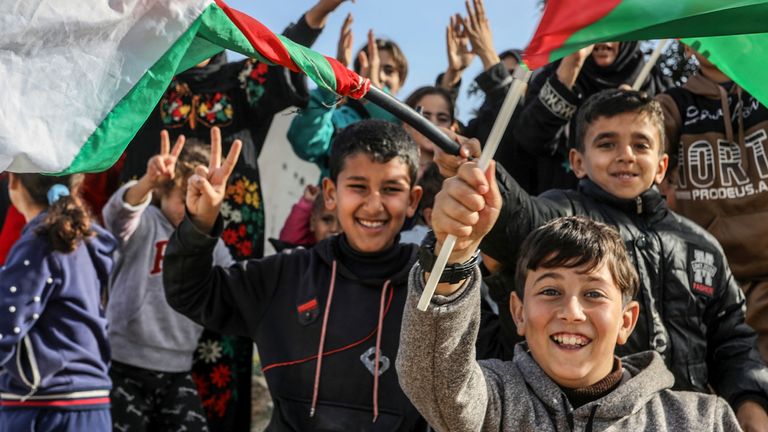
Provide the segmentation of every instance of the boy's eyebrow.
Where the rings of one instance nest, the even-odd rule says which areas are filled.
[[[539,276],[534,282],[535,283],[547,278],[551,278],[560,280],[564,279],[564,276],[556,272],[552,271],[548,272],[546,272]]]
[[[603,132],[599,133],[594,137],[592,141],[595,142],[602,139],[607,138],[613,138],[617,136],[619,132],[610,131],[606,131],[608,132]]]
[[[596,135],[592,142],[595,142],[607,138],[613,138],[619,135],[619,132],[609,131],[605,131],[607,132],[602,132]],[[635,139],[639,138],[644,139],[648,141],[652,141],[652,138],[648,135],[642,132],[634,132],[630,135]]]

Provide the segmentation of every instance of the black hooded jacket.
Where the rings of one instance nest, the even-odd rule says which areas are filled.
[[[577,190],[552,190],[535,198],[524,192],[510,176],[499,169],[504,204],[498,221],[481,245],[482,251],[513,269],[522,241],[530,232],[554,218],[573,215],[583,215],[615,227],[620,234],[640,277],[640,288],[636,299],[640,304],[640,317],[627,345],[616,347],[619,356],[651,349],[659,352],[675,378],[675,389],[709,393],[709,385],[735,408],[744,399],[756,400],[765,406],[768,401],[768,370],[755,348],[755,331],[745,323],[745,299],[729,268],[721,248],[715,239],[697,224],[669,210],[663,197],[654,186],[633,200],[623,200],[610,195],[590,180],[581,180]]]
[[[257,260],[243,261],[229,268],[212,267],[212,252],[222,228],[220,217],[212,237],[199,232],[187,218],[182,222],[169,241],[164,260],[164,284],[168,302],[174,309],[206,327],[224,333],[251,337],[256,342],[274,405],[269,431],[406,431],[425,430],[426,424],[401,390],[394,366],[398,347],[403,308],[406,299],[408,272],[416,259],[417,245],[396,243],[389,251],[373,254],[362,254],[352,251],[342,234],[322,241],[310,249],[298,248]],[[375,357],[379,328],[381,329],[378,384],[374,381]],[[315,385],[318,395],[314,417],[310,417]],[[324,348],[319,375],[317,357],[321,343]],[[369,278],[359,278],[356,273],[379,273]],[[378,417],[374,423],[374,406],[378,406]]]
[[[568,160],[569,138],[574,135],[576,114],[582,103],[592,95],[606,89],[617,88],[622,84],[632,85],[645,63],[644,56],[637,42],[621,42],[616,60],[608,67],[601,67],[596,64],[592,56],[588,56],[578,76],[573,88],[569,89],[559,81],[556,73],[561,61],[548,65],[534,76],[527,92],[525,102],[514,129],[514,137],[525,160],[535,159],[534,177],[529,185],[522,185],[531,193],[536,195],[551,189],[571,189],[576,187],[577,180],[570,167]],[[654,66],[640,89],[653,96],[671,86],[669,79],[663,76],[658,67]]]

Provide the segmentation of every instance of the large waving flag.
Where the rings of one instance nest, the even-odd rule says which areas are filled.
[[[320,86],[344,96],[360,98],[369,90],[370,83],[336,61],[274,34],[256,20],[230,8],[219,0],[126,0],[117,2],[70,0],[16,0],[3,7],[0,17],[3,29],[0,41],[0,80],[3,84],[3,94],[0,98],[0,171],[59,173],[102,171],[115,162],[154,108],[174,76],[225,49],[305,73]]]
[[[768,65],[768,12],[768,0],[548,0],[540,23],[524,54],[524,61],[530,68],[534,69],[561,58],[581,48],[597,42],[681,38],[684,43],[692,45],[730,77],[764,104],[768,104],[768,88],[762,78]]]
[[[534,69],[561,58],[583,47],[599,42],[718,36],[768,32],[768,0],[551,0],[547,0],[543,16],[537,29],[524,54],[524,60],[530,69]]]

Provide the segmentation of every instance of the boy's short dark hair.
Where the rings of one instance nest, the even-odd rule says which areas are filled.
[[[663,153],[665,146],[665,132],[663,111],[660,104],[655,99],[640,91],[617,89],[607,89],[594,94],[588,98],[578,111],[576,119],[576,134],[574,144],[577,151],[583,153],[585,149],[584,141],[587,129],[596,120],[601,117],[609,118],[624,113],[634,113],[647,115],[651,122],[659,130],[659,153]]]
[[[533,231],[525,240],[521,247],[521,255],[517,263],[515,278],[515,289],[519,298],[523,300],[525,284],[528,272],[541,268],[554,268],[561,267],[570,268],[585,267],[590,272],[603,263],[607,265],[615,283],[622,292],[623,305],[634,298],[639,288],[639,278],[635,268],[631,262],[622,239],[615,229],[607,225],[582,216],[569,216],[555,219]]]
[[[176,162],[174,178],[164,183],[160,188],[160,194],[164,195],[170,192],[173,188],[177,187],[186,192],[188,179],[194,174],[195,167],[199,165],[208,166],[210,158],[210,148],[206,143],[199,139],[194,137],[190,137],[185,139],[184,147]]]
[[[386,50],[391,52],[393,60],[399,73],[400,80],[401,84],[405,82],[408,72],[408,62],[403,52],[397,43],[389,39],[377,38],[375,41],[378,51]],[[366,44],[358,51],[358,55],[355,56],[354,65],[355,72],[360,72],[361,66],[359,59],[359,52],[365,52],[368,56],[368,45]]]
[[[375,163],[386,163],[398,156],[407,166],[410,177],[410,184],[414,185],[417,173],[419,156],[417,146],[401,126],[385,120],[364,120],[355,123],[343,129],[333,140],[330,158],[330,178],[336,184],[339,174],[343,169],[347,158],[359,153],[363,153],[369,156]]]

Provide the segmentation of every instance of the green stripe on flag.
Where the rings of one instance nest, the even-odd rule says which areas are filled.
[[[700,38],[688,38],[681,41],[693,47],[700,53],[704,55],[724,73],[762,103],[764,105],[768,105],[768,88],[765,84],[765,72],[768,59],[768,33]]]
[[[562,46],[552,52],[550,57],[551,61],[564,57],[581,48],[598,42],[617,41],[627,41],[698,36],[703,37],[714,35],[735,35],[768,31],[768,0],[624,0],[603,18],[571,35]]]
[[[141,78],[137,83],[116,105],[106,116],[85,143],[66,170],[54,174],[61,175],[82,172],[98,172],[109,168],[119,159],[125,149],[154,109],[172,79],[183,64],[188,68],[220,52],[222,48],[208,43],[200,44],[196,35],[202,21],[216,7],[213,5],[208,7],[169,49]]]
[[[226,48],[271,64],[258,53],[237,27],[217,5],[211,4],[153,66],[146,72],[132,89],[115,105],[84,144],[67,169],[53,175],[62,175],[80,172],[98,172],[109,168],[116,162],[157,105],[175,75],[186,70]],[[299,68],[318,84],[332,91],[336,91],[336,80],[334,72],[327,60],[320,54],[302,46],[282,36],[278,36]]]

